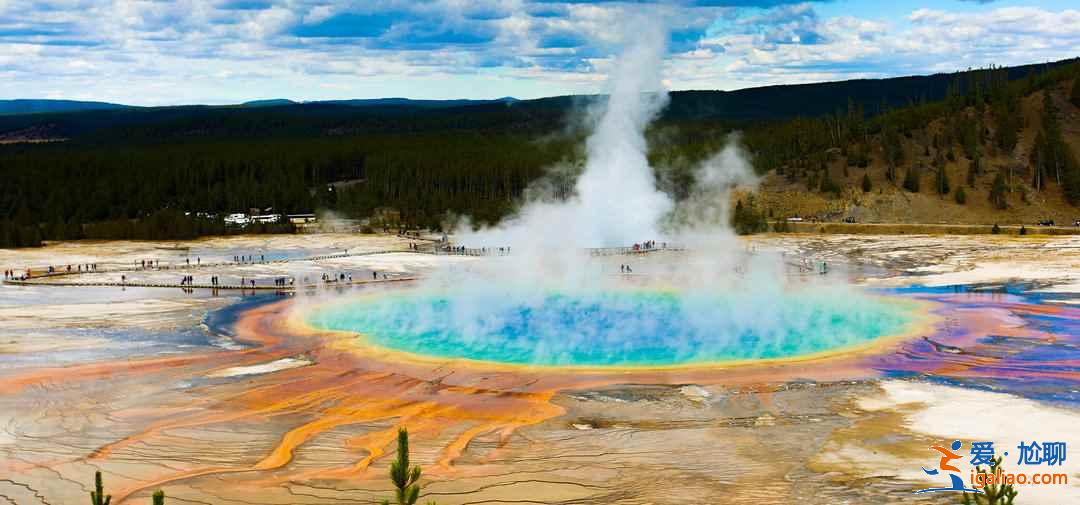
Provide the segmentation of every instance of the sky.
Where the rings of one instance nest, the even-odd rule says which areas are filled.
[[[726,0],[615,1],[607,0],[368,0],[331,2],[319,0],[0,0],[0,98],[43,98],[97,100],[137,105],[221,104],[273,98],[304,100],[391,97],[435,99],[516,97],[521,98],[605,92],[606,72],[622,44],[634,35],[630,20],[643,18],[664,25],[669,35],[662,82],[669,89],[737,89],[756,86],[947,72],[974,67],[1036,63],[1080,56],[1080,5],[1075,1],[942,0],[832,1]]]

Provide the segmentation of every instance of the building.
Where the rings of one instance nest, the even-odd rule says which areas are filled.
[[[276,223],[280,222],[282,218],[282,214],[262,214],[260,215],[255,215],[251,216],[251,222],[255,223],[264,224],[269,224]]]
[[[288,222],[295,225],[298,225],[314,223],[317,221],[315,214],[292,214],[287,216]]]
[[[248,214],[242,213],[233,213],[225,216],[224,221],[227,226],[237,226],[244,227],[251,223],[251,220]]]

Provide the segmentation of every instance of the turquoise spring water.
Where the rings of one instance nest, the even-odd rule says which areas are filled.
[[[679,293],[652,291],[621,291],[580,294],[543,293],[521,296],[505,292],[444,294],[423,292],[405,292],[363,297],[321,306],[307,316],[308,323],[319,328],[356,332],[370,345],[421,355],[505,363],[554,366],[658,366],[793,357],[851,346],[904,331],[915,317],[911,305],[848,290],[805,292],[801,293]]]

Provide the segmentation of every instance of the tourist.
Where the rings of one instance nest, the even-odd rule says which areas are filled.
[[[378,279],[378,275],[376,271],[372,271],[373,279],[373,280],[377,280]]]

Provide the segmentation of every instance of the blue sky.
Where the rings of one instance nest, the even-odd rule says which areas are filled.
[[[668,89],[733,89],[764,85],[930,73],[996,64],[1011,65],[1080,56],[1080,8],[1075,1],[843,0],[796,2],[781,0],[564,1],[554,0],[368,0],[333,2],[318,0],[208,0],[194,1],[86,0],[0,0],[0,98],[60,98],[101,100],[144,105],[233,102],[282,97],[304,100],[398,96],[417,98],[523,98],[604,91],[606,71],[626,34],[627,20],[641,15],[666,26],[670,34],[664,73]]]

